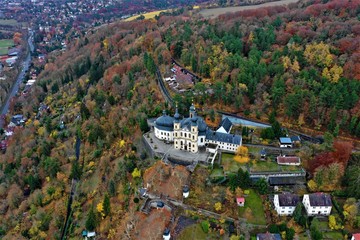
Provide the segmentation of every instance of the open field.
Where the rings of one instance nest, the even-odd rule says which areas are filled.
[[[269,2],[257,5],[246,6],[226,7],[221,8],[205,9],[200,11],[200,13],[203,17],[208,18],[215,18],[222,14],[235,12],[245,10],[255,9],[263,7],[267,7],[283,5],[287,4],[292,3],[298,2],[298,0],[279,0],[281,1]]]
[[[140,16],[142,15],[146,18],[144,19],[150,19],[155,17],[155,16],[160,14],[160,12],[164,12],[168,10],[158,10],[160,11],[155,11],[142,14],[133,16],[126,19],[124,20],[126,21],[130,21],[134,20]]]
[[[262,201],[260,197],[253,189],[249,189],[250,193],[249,194],[245,199],[245,206],[243,207],[239,207],[239,217],[244,218],[250,223],[257,224],[261,224],[265,225],[266,223],[265,215]]]
[[[0,40],[0,55],[7,55],[8,51],[8,47],[10,47],[14,45],[14,43],[12,39],[4,39]]]
[[[244,169],[242,170],[246,170],[246,164],[242,164],[234,160],[234,154],[224,153],[222,153],[222,158],[221,163],[224,169],[224,172],[237,172],[240,167]]]
[[[22,24],[18,22],[14,19],[1,19],[0,21],[0,25],[5,25],[14,26]]]
[[[184,229],[176,239],[182,240],[197,239],[219,239],[218,236],[217,237],[215,233],[204,233],[204,232],[201,227],[200,224],[194,224]]]

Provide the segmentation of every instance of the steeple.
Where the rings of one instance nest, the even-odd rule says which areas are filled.
[[[192,102],[192,103],[190,107],[189,112],[190,118],[192,118],[196,116],[196,112],[195,107],[193,101]]]
[[[177,121],[180,119],[180,116],[178,112],[178,105],[176,102],[176,108],[174,116],[176,122]]]

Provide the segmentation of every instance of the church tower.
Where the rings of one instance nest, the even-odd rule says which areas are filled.
[[[181,145],[180,139],[180,116],[178,112],[178,107],[176,103],[176,110],[174,116],[174,147],[176,149],[180,149]]]

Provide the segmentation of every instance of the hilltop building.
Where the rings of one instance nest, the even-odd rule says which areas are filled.
[[[219,149],[230,152],[236,152],[237,148],[242,145],[242,138],[240,135],[230,134],[232,124],[226,117],[221,123],[216,132],[210,129],[209,128],[202,117],[198,116],[194,105],[192,104],[189,110],[189,117],[187,118],[180,119],[180,115],[177,108],[173,117],[166,114],[165,109],[162,116],[156,119],[154,123],[155,137],[161,140],[173,143],[175,149],[196,153],[200,150],[198,149],[210,145],[215,146]]]

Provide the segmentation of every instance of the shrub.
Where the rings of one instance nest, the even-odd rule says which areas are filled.
[[[202,221],[201,224],[202,230],[206,233],[210,232],[209,231],[209,227],[210,225],[208,221]]]

